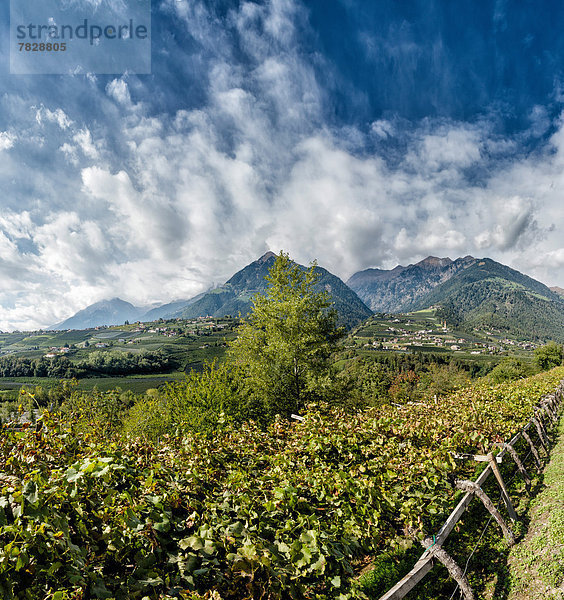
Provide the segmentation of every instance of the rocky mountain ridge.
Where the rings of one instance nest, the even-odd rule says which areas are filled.
[[[346,283],[366,304],[373,312],[403,312],[411,309],[414,304],[421,300],[437,286],[447,281],[461,270],[466,268],[478,260],[470,256],[459,258],[453,261],[449,258],[441,258],[430,256],[415,264],[411,264],[405,267],[400,265],[391,270],[369,269],[355,273]]]

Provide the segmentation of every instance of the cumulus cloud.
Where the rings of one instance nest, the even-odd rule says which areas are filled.
[[[44,122],[49,122],[57,124],[62,129],[68,129],[72,125],[72,121],[64,111],[60,108],[58,108],[51,110],[42,105],[39,109],[37,109],[35,118],[38,124],[42,124]]]
[[[227,11],[214,10],[211,2],[164,0],[158,7],[175,26],[163,51],[180,52],[180,38],[187,49],[181,58],[195,73],[183,73],[175,90],[177,71],[161,75],[169,87],[163,93],[151,78],[75,78],[68,88],[69,102],[63,105],[61,90],[51,90],[49,97],[30,102],[23,93],[6,94],[0,103],[11,124],[0,122],[1,181],[8,191],[0,216],[1,328],[45,326],[61,320],[92,302],[115,295],[139,304],[188,298],[225,279],[267,250],[285,250],[305,265],[313,259],[345,279],[359,269],[370,267],[390,268],[432,255],[487,255],[553,283],[564,283],[564,252],[559,235],[564,177],[564,124],[538,105],[528,112],[533,135],[552,132],[546,146],[535,152],[516,154],[520,141],[518,134],[500,134],[486,117],[469,122],[440,117],[407,122],[383,115],[362,125],[327,119],[335,108],[326,80],[335,74],[331,66],[304,49],[301,38],[308,15],[304,5],[292,0],[274,0],[268,3],[243,2]],[[410,46],[404,52],[420,52]]]
[[[8,132],[0,132],[0,151],[8,150],[13,147],[16,140],[16,136]]]
[[[122,79],[114,79],[106,86],[106,90],[108,95],[116,100],[120,104],[126,107],[131,107],[131,98],[129,90],[126,82]]]

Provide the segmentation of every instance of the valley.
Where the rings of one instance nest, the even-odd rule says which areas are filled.
[[[57,384],[61,375],[41,375],[41,365],[67,365],[71,368],[87,364],[94,365],[91,370],[73,374],[78,378],[77,390],[90,390],[95,387],[102,391],[117,388],[142,394],[169,381],[182,380],[191,370],[200,371],[205,363],[223,359],[229,342],[235,339],[239,319],[231,318],[200,317],[196,319],[174,319],[115,326],[103,326],[83,330],[0,333],[0,374],[6,360],[14,361],[16,373],[0,376],[0,398],[14,399],[22,386],[38,385],[51,387]],[[483,365],[486,371],[492,368],[505,357],[514,357],[531,364],[534,358],[534,349],[543,344],[538,341],[524,340],[495,329],[476,329],[469,333],[461,329],[450,327],[437,316],[437,309],[433,308],[409,313],[387,314],[375,314],[348,332],[339,344],[338,359],[347,361],[354,357],[373,359],[386,355],[423,353],[431,355],[440,354],[444,361],[455,359],[470,365]],[[112,373],[111,357],[141,355],[145,353],[159,353],[165,362],[165,368],[119,375]],[[107,357],[106,366],[95,367],[95,361],[101,357]]]
[[[316,290],[327,294],[347,335],[340,341],[335,361],[342,367],[352,358],[380,360],[385,356],[422,354],[441,357],[442,363],[455,360],[471,372],[485,374],[507,356],[532,364],[536,348],[551,340],[561,342],[564,338],[564,301],[556,291],[529,277],[495,261],[467,256],[457,259],[430,257],[406,267],[398,266],[390,270],[370,269],[354,274],[346,283],[322,267],[315,265],[317,275]],[[13,399],[22,385],[54,386],[60,378],[77,378],[79,390],[117,388],[138,393],[161,386],[164,382],[182,379],[192,370],[200,371],[205,363],[222,358],[229,342],[235,339],[237,325],[252,307],[252,297],[267,290],[267,276],[276,258],[274,253],[268,252],[232,276],[224,285],[186,300],[179,300],[145,310],[117,298],[94,303],[47,331],[0,333],[0,393],[4,399]]]
[[[562,397],[562,346],[513,334],[508,328],[448,322],[441,303],[418,310],[373,314],[344,328],[329,291],[355,298],[337,283],[319,286],[323,276],[315,265],[306,270],[281,252],[268,271],[268,283],[246,319],[223,316],[179,317],[78,329],[4,333],[0,336],[1,416],[6,443],[0,457],[3,491],[4,549],[18,560],[4,561],[5,585],[18,592],[32,586],[37,597],[55,585],[70,598],[75,589],[93,589],[92,597],[206,598],[210,589],[235,600],[252,573],[248,597],[378,598],[416,565],[420,553],[412,532],[437,532],[461,496],[451,483],[452,477],[476,478],[481,467],[464,457],[497,451],[500,443],[529,428],[541,405],[546,409],[536,437],[548,455],[547,433]],[[468,553],[476,526],[484,517],[474,502],[448,542],[459,557]],[[419,585],[416,598],[427,599],[440,589],[441,598],[452,586],[448,576],[438,572]],[[479,564],[473,566],[471,585],[482,593],[500,576],[496,566]],[[523,497],[522,481],[508,478],[509,461],[499,467],[513,499]],[[37,516],[56,544],[45,544],[34,523]],[[488,551],[494,551],[501,537],[495,531],[484,540]],[[7,540],[16,530],[17,542]]]
[[[103,326],[83,330],[0,333],[0,372],[5,373],[0,379],[0,393],[2,397],[12,399],[22,385],[44,385],[49,387],[57,384],[60,375],[48,377],[44,371],[50,367],[67,365],[62,376],[70,368],[69,374],[79,379],[78,389],[88,390],[95,388],[105,390],[117,387],[137,393],[143,393],[148,389],[157,387],[167,381],[181,379],[191,370],[201,370],[205,361],[210,362],[223,356],[228,342],[235,337],[235,330],[238,320],[230,318],[214,319],[210,317],[187,320],[174,319],[114,326]],[[131,357],[142,357],[146,355],[162,357],[162,368],[137,369],[141,372],[118,376],[113,372],[120,358]],[[81,365],[91,366],[81,372],[72,372]],[[12,372],[6,375],[6,364],[9,360]]]
[[[483,356],[498,356],[507,355],[523,357],[531,357],[533,350],[543,344],[530,340],[525,340],[509,335],[504,334],[501,330],[481,328],[476,328],[471,332],[449,326],[437,316],[437,309],[433,308],[408,313],[392,314],[377,314],[370,318],[363,324],[354,329],[349,336],[347,347],[353,347],[363,354],[377,351],[384,352],[440,352],[471,359]]]

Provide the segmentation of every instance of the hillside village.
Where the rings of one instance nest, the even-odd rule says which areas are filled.
[[[435,317],[435,308],[427,310],[399,315],[376,315],[354,333],[353,337],[356,343],[366,349],[385,351],[432,351],[464,353],[472,355],[531,352],[542,344],[528,340],[521,340],[508,337],[500,330],[474,328],[472,334],[454,330]]]
[[[203,336],[217,335],[232,331],[237,321],[229,318],[199,317],[191,320],[175,319],[150,322],[138,322],[116,326],[99,326],[85,330],[45,331],[0,333],[0,356],[16,355],[21,356],[42,356],[48,359],[71,355],[79,351],[82,353],[94,350],[119,349],[133,351],[132,347],[148,345],[160,345],[168,343],[188,343]]]

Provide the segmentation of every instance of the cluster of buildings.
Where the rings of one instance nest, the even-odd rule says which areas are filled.
[[[68,346],[64,346],[62,347],[51,347],[48,352],[43,356],[46,358],[54,358],[57,356],[64,355],[70,352],[70,348]]]
[[[454,337],[444,322],[440,327],[428,329],[420,329],[416,331],[395,326],[388,326],[382,333],[381,337],[370,343],[365,343],[364,347],[386,350],[399,350],[404,349],[408,346],[420,346],[441,348],[456,351],[465,350],[474,355],[485,354],[494,354],[511,346],[525,350],[534,350],[538,345],[528,341],[518,341],[505,338],[495,342],[489,341],[477,341]],[[486,331],[486,335],[499,337],[493,332]],[[393,323],[400,323],[399,319],[393,319]],[[412,325],[412,321],[407,321],[407,326]]]

